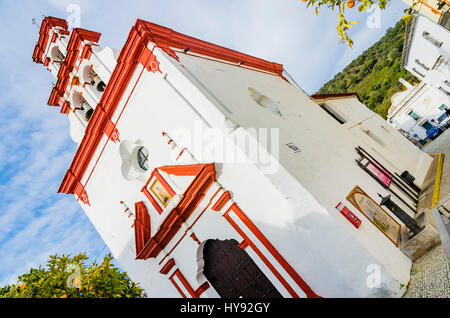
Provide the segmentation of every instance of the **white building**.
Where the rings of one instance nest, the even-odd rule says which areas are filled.
[[[437,133],[438,129],[443,129],[448,121],[448,110],[450,106],[450,31],[439,25],[423,15],[419,14],[412,19],[408,24],[406,32],[402,60],[402,66],[416,76],[421,82],[414,87],[404,80],[400,80],[407,89],[394,95],[391,100],[392,104],[388,112],[387,120],[409,138],[424,144]]]
[[[404,135],[413,140],[420,141],[422,145],[429,140],[430,132],[434,132],[436,128],[444,129],[450,120],[447,109],[450,109],[450,96],[447,96],[430,84],[422,81],[422,82],[414,86],[402,79],[400,80],[407,89],[393,95],[391,99],[391,106],[388,112],[387,120],[393,126],[401,131]]]
[[[413,9],[417,12],[425,16],[436,23],[441,25],[450,31],[450,2],[447,0],[402,0],[410,6],[414,5]]]
[[[412,73],[423,82],[427,83],[439,90],[444,96],[450,96],[450,31],[441,26],[424,16],[419,14],[412,19],[408,24],[406,32],[405,40],[402,58],[402,66]]]
[[[355,95],[316,96],[312,99],[285,77],[283,66],[190,37],[153,23],[137,19],[120,54],[114,50],[97,46],[100,34],[78,28],[69,33],[65,20],[48,17],[43,22],[32,60],[46,66],[58,79],[48,103],[58,107],[69,117],[71,137],[80,145],[58,191],[73,194],[123,269],[153,297],[374,297],[378,296],[399,297],[409,280],[411,261],[402,251],[402,245],[413,237],[397,216],[379,206],[378,194],[392,194],[392,198],[409,216],[414,217],[414,191],[424,183],[432,158],[410,143],[359,102]],[[398,176],[405,171],[416,180],[407,183]]]

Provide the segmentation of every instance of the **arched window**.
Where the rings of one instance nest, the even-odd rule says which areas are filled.
[[[143,146],[141,147],[140,147],[137,153],[137,161],[139,166],[142,170],[147,171],[149,168],[148,158],[149,156],[148,150]]]
[[[51,58],[53,62],[61,63],[65,58],[64,54],[61,52],[58,46],[54,46],[51,51]]]
[[[82,95],[80,92],[74,92],[72,98],[72,104],[75,110],[78,110],[78,113],[82,116],[84,120],[89,121],[92,116],[94,110]]]
[[[86,66],[83,71],[83,79],[85,82],[93,87],[95,87],[98,92],[102,92],[106,89],[106,84],[104,82],[99,76],[92,68],[92,66]]]

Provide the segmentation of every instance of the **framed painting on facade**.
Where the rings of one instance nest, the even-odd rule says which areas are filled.
[[[158,179],[156,179],[151,186],[150,189],[152,192],[158,199],[165,208],[172,197],[168,190],[164,187]]]
[[[358,186],[355,186],[348,196],[347,195],[347,200],[354,206],[366,217],[398,247],[401,237],[401,225],[391,216],[378,204],[366,193]]]

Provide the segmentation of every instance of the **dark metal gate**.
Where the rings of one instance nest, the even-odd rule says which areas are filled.
[[[220,296],[224,298],[282,298],[282,296],[245,251],[239,247],[237,240],[208,240],[205,244],[203,252],[204,262],[204,267],[203,272],[205,276]]]

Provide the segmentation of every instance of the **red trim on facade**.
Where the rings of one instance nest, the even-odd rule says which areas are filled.
[[[176,194],[175,192],[161,175],[157,169],[155,169],[152,174],[164,187],[169,193],[172,197],[173,196]],[[151,178],[150,178],[147,183],[146,186],[148,186],[148,185],[151,180]]]
[[[169,174],[180,176],[196,176],[203,169],[205,165],[203,164],[195,164],[191,165],[176,165],[160,167],[159,169]]]
[[[153,23],[138,19],[136,22],[136,26],[142,31],[147,33],[153,43],[154,43],[163,50],[170,56],[178,60],[176,53],[172,50],[175,48],[183,50],[189,47],[189,52],[207,56],[217,59],[239,64],[243,62],[246,66],[277,74],[282,78],[283,66],[280,64],[271,62],[245,54],[220,46],[179,33],[173,30]]]
[[[151,50],[146,47],[144,47],[140,58],[139,61],[147,71],[152,71],[153,73],[158,72],[162,73],[162,72],[159,67],[160,63],[157,59],[155,55],[153,53],[154,48]]]
[[[231,198],[231,195],[229,191],[225,191],[214,205],[212,208],[212,210],[216,211],[220,211],[226,204]]]
[[[175,262],[173,258],[171,258],[162,268],[160,271],[161,274],[167,275],[174,266],[175,266]]]
[[[215,180],[215,171],[214,164],[206,164],[202,165],[182,166],[169,166],[158,168],[170,174],[173,171],[178,172],[183,167],[189,172],[195,167],[201,166],[201,169],[184,193],[182,198],[175,208],[172,210],[162,222],[157,233],[156,233],[146,245],[142,251],[137,257],[137,259],[146,259],[156,257],[175,235],[181,227],[182,223],[184,223],[194,211],[198,205],[203,199],[207,191]]]
[[[150,201],[160,215],[163,212],[163,208],[158,201],[158,199],[154,197],[148,189],[147,187],[148,187],[153,178],[156,178],[161,184],[169,193],[172,197],[176,194],[175,192],[157,170],[159,168],[154,169],[148,180],[142,189],[141,192],[143,192]]]
[[[208,204],[203,210],[192,223],[182,236],[178,241],[167,254],[160,262],[159,264],[163,264],[162,263],[175,249],[184,238],[185,237],[187,232],[193,228],[193,227],[200,218],[209,207],[217,194],[221,189],[222,188],[219,188],[210,199]],[[205,192],[206,193],[208,190],[205,191]]]
[[[70,111],[70,103],[67,101],[65,101],[61,107],[61,108],[60,112],[66,114],[68,114]]]
[[[195,234],[196,233],[193,233],[189,236],[199,245],[201,245],[201,242],[200,241]]]
[[[44,66],[48,66],[50,63],[51,59],[48,57],[47,56],[43,64]]]
[[[136,254],[138,254],[143,248],[146,243],[147,243],[151,236],[151,228],[150,217],[145,205],[142,201],[135,203],[135,219],[134,223],[135,233],[135,238]]]
[[[142,187],[141,193],[142,191],[147,198],[148,198],[151,203],[155,208],[159,215],[160,214],[164,211],[163,210],[159,204],[150,192],[145,186],[143,189]]]
[[[244,240],[240,243],[239,243],[238,247],[245,250],[249,245],[249,243],[245,240]]]
[[[276,74],[282,77],[283,68],[281,64],[273,63],[187,36],[161,26],[138,19],[130,32],[127,40],[120,54],[110,80],[94,113],[85,131],[85,135],[77,150],[71,165],[62,181],[58,192],[73,193],[74,181],[81,180],[100,142],[107,121],[111,119],[130,82],[136,69],[139,64],[146,65],[148,61],[143,63],[145,57],[148,44],[153,42],[171,56],[177,58],[171,47],[183,49],[189,47],[192,52],[235,63],[245,62],[246,66],[262,70]],[[57,97],[52,97],[52,102],[57,102]]]
[[[187,298],[187,296],[186,296],[178,285],[173,278],[175,276],[179,279],[182,284],[192,298],[199,298],[201,294],[209,288],[210,286],[208,282],[206,282],[201,285],[195,290],[193,288],[179,269],[176,269],[169,279],[174,285],[180,293],[182,297]]]
[[[268,240],[242,211],[235,202],[224,215],[224,216],[235,229],[254,250],[271,270],[293,297],[299,297],[297,294],[281,275],[257,247],[244,232],[232,219],[229,215],[229,211],[233,211],[239,218],[258,239],[272,255],[289,275],[305,293],[308,298],[322,298],[317,295],[288,263]]]
[[[45,17],[42,22],[39,33],[39,38],[34,50],[32,58],[34,62],[42,64],[44,55],[47,49],[48,40],[50,36],[50,32],[53,27],[59,27],[66,31],[67,31],[68,27],[67,21],[63,19],[52,17]]]
[[[176,276],[176,272],[174,272],[169,278],[169,279],[178,291],[183,298],[187,298],[187,297],[183,292],[179,286],[175,281],[173,277]]]
[[[79,28],[77,28],[72,31],[67,47],[67,53],[65,58],[59,69],[57,76],[57,82],[55,86],[52,90],[51,94],[49,98],[48,105],[53,106],[61,106],[60,101],[63,98],[70,83],[70,74],[73,70],[80,56],[81,45],[83,41],[89,41],[93,43],[97,43],[100,38],[101,34],[97,32],[87,30]]]
[[[198,296],[196,297],[200,297],[200,295],[204,293],[210,286],[211,285],[207,282],[204,282],[203,284],[198,287],[195,291],[195,294]]]
[[[115,143],[118,142],[120,142],[119,133],[119,132],[115,124],[110,120],[108,122],[107,120],[106,126],[104,132],[106,136],[108,136],[109,139]]]

